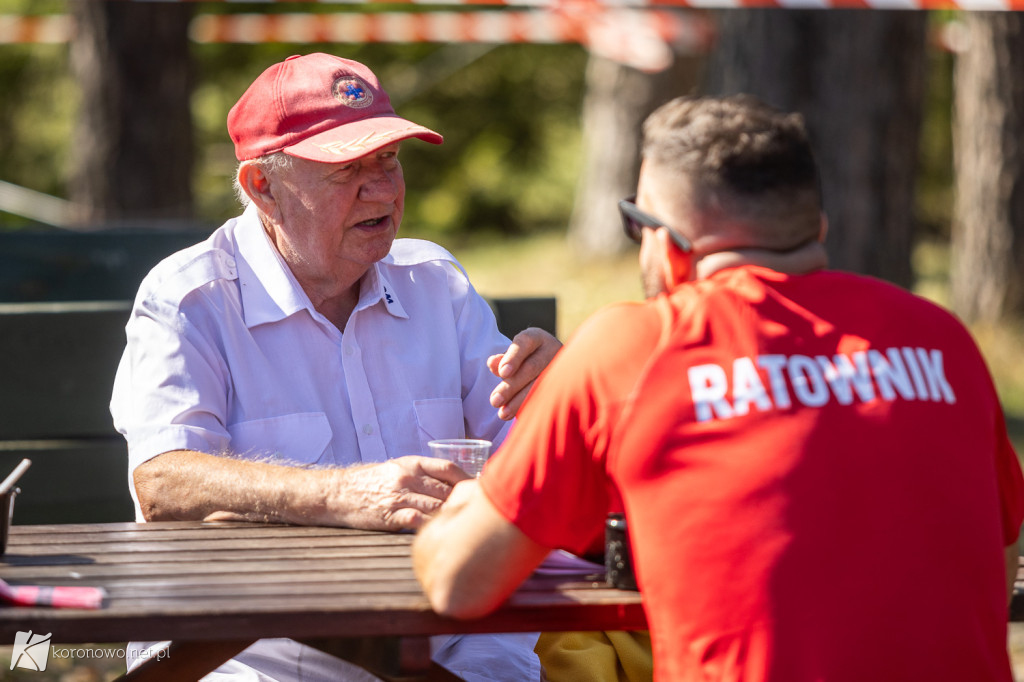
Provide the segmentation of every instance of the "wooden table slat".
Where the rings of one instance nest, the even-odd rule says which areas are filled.
[[[244,573],[247,580],[284,573],[297,577],[310,572],[332,571],[342,581],[345,573],[397,569],[409,570],[412,565],[408,556],[388,556],[384,557],[359,557],[357,561],[349,557],[320,558],[307,563],[297,562],[291,565],[281,560],[265,560],[240,562],[222,561],[199,561],[175,563],[102,563],[40,566],[32,565],[0,567],[4,577],[12,582],[50,584],[73,582],[92,583],[123,578],[143,580],[149,578],[171,578],[184,577],[201,580],[208,576],[218,581],[218,577],[228,576],[238,583],[240,573]]]
[[[213,563],[222,562],[245,563],[269,560],[286,561],[316,561],[330,559],[346,559],[354,561],[384,557],[408,557],[409,549],[351,547],[326,547],[322,548],[293,548],[287,551],[272,551],[255,549],[225,550],[177,552],[172,550],[143,552],[105,551],[101,549],[97,551],[54,555],[24,554],[15,551],[5,556],[0,565],[18,566],[73,565],[86,566],[100,564],[130,564],[134,565],[157,564],[176,564],[200,561]]]
[[[147,524],[128,522],[73,524],[56,524],[12,525],[11,530],[12,536],[37,536],[43,534],[68,535],[79,533],[111,535],[119,532],[133,533],[166,533],[174,535],[186,535],[213,531],[222,536],[227,532],[252,532],[256,534],[266,535],[283,529],[290,534],[323,534],[374,535],[400,537],[404,534],[339,527],[313,526],[296,526],[287,524],[244,522],[161,521]]]
[[[79,533],[67,535],[56,534],[28,536],[23,535],[11,536],[20,539],[19,548],[23,551],[44,551],[57,546],[67,551],[71,546],[86,549],[122,545],[129,541],[133,551],[146,551],[155,546],[170,546],[190,549],[200,547],[209,548],[209,533],[148,533],[139,531],[134,533],[98,534]],[[407,546],[412,543],[412,535],[320,533],[316,534],[300,533],[290,534],[284,529],[275,532],[269,529],[267,534],[251,532],[241,535],[234,533],[217,535],[218,544],[228,548],[252,548],[258,543],[264,546],[327,546],[340,543],[353,547],[364,546],[368,547]]]

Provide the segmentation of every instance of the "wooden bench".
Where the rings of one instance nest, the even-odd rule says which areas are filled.
[[[15,524],[134,521],[128,486],[127,451],[123,437],[113,429],[109,406],[114,374],[125,345],[124,328],[137,287],[150,268],[167,254],[203,239],[207,233],[194,231],[161,232],[143,231],[109,231],[101,234],[34,232],[0,234],[0,302],[0,328],[0,476],[7,474],[25,456],[34,463],[18,484],[22,491],[15,505]],[[556,303],[553,297],[489,298],[501,330],[509,337],[528,326],[538,326],[556,334]]]

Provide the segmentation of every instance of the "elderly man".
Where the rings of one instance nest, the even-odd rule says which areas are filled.
[[[862,276],[793,264],[789,257],[813,249],[824,235],[816,166],[801,120],[745,97],[674,100],[646,121],[638,196],[620,203],[628,234],[638,241],[647,302],[609,307],[586,323],[552,364],[524,405],[513,431],[479,480],[459,483],[439,514],[422,528],[414,546],[415,567],[435,610],[469,618],[495,608],[554,546],[579,551],[601,530],[614,492],[622,495],[653,645],[655,680],[679,682],[714,679],[777,682],[1011,681],[1006,645],[1007,589],[1016,573],[1018,535],[1024,510],[1024,482],[988,371],[968,332],[951,314],[894,286]]]
[[[499,333],[489,306],[474,290],[458,262],[444,249],[430,242],[395,239],[403,214],[405,187],[399,156],[400,143],[410,137],[441,144],[439,134],[397,116],[373,73],[362,64],[324,54],[310,54],[273,65],[255,80],[228,114],[228,128],[239,160],[236,186],[248,205],[243,215],[217,229],[208,240],[165,259],[143,281],[127,329],[128,344],[116,377],[111,407],[115,423],[128,441],[133,494],[140,520],[240,519],[392,530],[417,529],[467,475],[450,462],[424,456],[430,439],[468,436],[500,442],[525,392],[560,346],[552,336],[531,328],[511,343]],[[468,680],[539,680],[540,670],[529,637],[476,637],[435,639],[435,660]],[[209,679],[366,680],[364,672],[288,639],[258,642]]]

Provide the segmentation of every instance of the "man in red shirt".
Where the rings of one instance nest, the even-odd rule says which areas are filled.
[[[1007,598],[1017,566],[1017,537],[1024,513],[1024,481],[987,368],[968,332],[950,313],[901,289],[867,277],[816,267],[825,231],[816,166],[801,119],[743,96],[723,99],[676,99],[647,120],[637,199],[620,203],[628,233],[641,242],[640,257],[647,302],[610,305],[583,325],[537,383],[509,437],[477,481],[458,483],[441,513],[422,530],[413,549],[417,573],[436,611],[465,619],[496,608],[554,547],[582,552],[601,533],[606,515],[621,497],[629,524],[634,559],[651,631],[656,680],[810,682],[1012,680],[1006,649]]]

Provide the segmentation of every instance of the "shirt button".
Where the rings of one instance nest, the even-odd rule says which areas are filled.
[[[374,433],[374,429],[372,425],[368,424],[364,424],[363,428],[363,432],[367,435],[371,435]]]
[[[344,354],[349,357],[353,355],[354,351],[354,349],[350,346],[345,346],[344,349]]]

